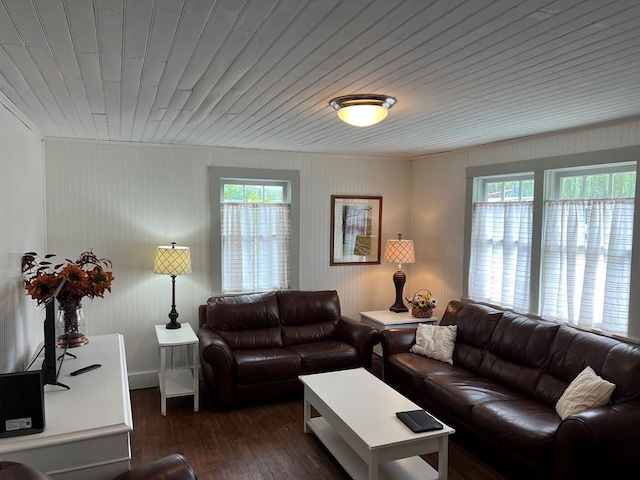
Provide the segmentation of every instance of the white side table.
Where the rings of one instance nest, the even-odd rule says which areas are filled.
[[[417,329],[417,326],[422,323],[435,324],[439,321],[438,317],[421,318],[413,317],[410,312],[401,312],[397,313],[389,310],[380,310],[376,311],[360,312],[361,322],[372,326],[381,331],[393,328],[408,328]],[[378,356],[382,356],[382,348],[378,343],[373,350]]]
[[[168,329],[163,325],[155,325],[156,334],[159,348],[159,357],[160,363],[159,380],[161,396],[161,414],[166,417],[166,399],[170,398],[190,395],[194,395],[194,412],[198,412],[199,408],[199,362],[198,339],[190,324],[182,323],[181,329]],[[168,347],[185,346],[192,356],[192,366],[180,369],[166,369],[166,352]]]

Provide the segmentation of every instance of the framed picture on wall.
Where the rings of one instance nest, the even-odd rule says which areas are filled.
[[[330,266],[344,265],[380,264],[381,256],[381,229],[382,207],[382,196],[331,195],[331,225]]]

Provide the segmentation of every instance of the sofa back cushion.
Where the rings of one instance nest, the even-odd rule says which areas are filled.
[[[336,324],[341,316],[340,305],[338,295],[334,289],[330,291],[277,291],[277,296],[282,326],[282,338],[284,346],[308,343],[330,339],[334,337]]]
[[[541,378],[535,390],[535,397],[550,405],[555,405],[567,387],[586,366],[590,366],[598,376],[616,385],[611,398],[613,404],[640,398],[640,348],[626,344],[618,340],[579,330],[573,327],[562,325],[550,346],[547,371]]]
[[[498,322],[488,343],[487,349],[479,370],[480,375],[493,380],[501,384],[526,395],[532,395],[544,371],[550,346],[559,328],[559,324],[530,318],[510,312],[506,312]]]
[[[270,348],[282,346],[282,340],[277,297],[275,292],[250,294],[234,296],[228,296],[212,297],[207,300],[207,311],[206,315],[207,323],[211,328],[221,335],[232,350],[237,349]]]
[[[483,305],[464,302],[454,300],[449,302],[439,325],[458,325],[457,331],[456,346],[454,351],[453,360],[454,365],[459,365],[477,374],[479,370],[484,354],[492,334],[498,322],[502,317],[504,312]]]

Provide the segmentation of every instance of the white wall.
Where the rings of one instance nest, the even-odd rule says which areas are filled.
[[[528,138],[461,151],[420,157],[413,160],[411,198],[411,234],[416,242],[416,252],[417,260],[410,281],[413,289],[428,288],[441,301],[434,315],[440,316],[449,300],[461,298],[463,290],[463,253],[466,167],[493,164],[640,145],[640,120],[636,120],[577,131]]]
[[[29,128],[0,103],[0,291],[0,373],[24,370],[35,349],[43,340],[43,314],[34,301],[26,297],[21,274],[21,258],[23,253],[30,250],[42,250],[44,246],[44,198],[42,148],[41,135]]]
[[[156,247],[173,241],[191,248],[193,274],[176,279],[176,299],[179,321],[197,326],[197,308],[210,295],[209,264],[209,220],[207,167],[211,165],[259,168],[298,169],[301,173],[301,258],[300,289],[337,289],[344,314],[359,319],[358,311],[388,308],[394,301],[392,278],[396,265],[382,263],[374,266],[329,266],[330,198],[332,194],[383,195],[383,241],[409,231],[410,172],[411,164],[409,160],[215,148],[122,144],[47,139],[45,143],[47,238],[50,252],[73,259],[85,249],[92,248],[97,255],[111,259],[114,264],[113,292],[102,299],[83,302],[89,335],[117,332],[124,333],[131,388],[154,384],[158,364],[153,324],[166,323],[171,301],[171,282],[169,277],[152,274],[151,270]]]

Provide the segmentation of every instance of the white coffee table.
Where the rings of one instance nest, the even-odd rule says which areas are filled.
[[[304,433],[313,432],[334,456],[352,478],[374,480],[437,479],[446,480],[448,468],[448,437],[455,430],[445,424],[442,430],[415,434],[396,417],[395,412],[420,409],[417,405],[384,383],[364,369],[355,369],[300,376],[304,389]],[[417,455],[438,452],[438,467],[437,471]],[[310,418],[312,406],[321,416]]]

